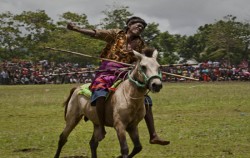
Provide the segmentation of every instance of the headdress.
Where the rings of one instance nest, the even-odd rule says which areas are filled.
[[[135,23],[139,23],[143,24],[144,28],[147,26],[147,23],[145,22],[146,21],[141,18],[136,16],[134,16],[130,18],[126,21],[126,24],[127,26]]]

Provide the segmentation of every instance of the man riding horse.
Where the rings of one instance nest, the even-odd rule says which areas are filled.
[[[99,70],[112,70],[126,67],[127,66],[121,63],[126,63],[130,64],[135,62],[136,60],[132,51],[134,50],[141,53],[146,46],[143,40],[140,35],[144,30],[147,24],[144,20],[139,17],[134,16],[128,19],[126,23],[127,26],[122,30],[121,29],[99,30],[92,30],[78,27],[71,23],[68,24],[67,27],[69,29],[97,39],[103,40],[107,42],[106,47],[102,51],[100,57],[113,60],[120,62],[119,63],[108,61],[103,60],[100,65]],[[102,140],[105,136],[106,132],[104,126],[105,119],[104,115],[105,107],[105,101],[107,94],[110,90],[111,85],[119,78],[123,78],[125,74],[118,72],[114,73],[114,71],[98,71],[95,78],[90,87],[92,92],[91,101],[91,105],[96,106],[97,113],[100,124],[98,135],[98,141]],[[150,97],[146,94],[145,99],[146,114],[144,118],[149,132],[150,138],[149,142],[152,144],[168,145],[170,142],[162,139],[158,136],[155,130],[153,117],[152,110],[152,101]]]

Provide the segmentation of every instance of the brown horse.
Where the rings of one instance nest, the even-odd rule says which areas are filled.
[[[161,76],[159,68],[160,66],[156,60],[158,52],[155,50],[150,57],[146,56],[134,51],[134,53],[138,60],[137,61],[133,70],[128,73],[128,78],[124,81],[118,86],[116,91],[109,96],[105,104],[105,126],[112,127],[116,130],[118,138],[120,144],[121,154],[122,155],[118,157],[127,158],[131,158],[142,150],[142,146],[139,139],[138,129],[138,125],[140,121],[144,118],[145,114],[144,97],[148,90],[155,92],[159,92],[162,87]],[[63,146],[66,142],[69,135],[82,118],[84,116],[91,120],[94,126],[94,129],[92,137],[89,143],[91,150],[92,158],[97,158],[97,152],[96,152],[99,142],[97,139],[97,135],[99,124],[98,117],[96,113],[96,107],[90,105],[90,100],[83,95],[79,95],[80,88],[75,88],[71,90],[70,95],[65,103],[65,114],[66,126],[60,136],[58,144],[58,148],[54,158],[59,158],[60,153]],[[129,151],[126,138],[126,133],[127,131],[134,145],[132,152],[129,155]]]

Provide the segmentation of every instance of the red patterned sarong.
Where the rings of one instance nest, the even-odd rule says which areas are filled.
[[[111,90],[110,88],[113,84],[113,83],[119,79],[123,79],[127,73],[127,71],[121,71],[120,68],[124,68],[128,67],[128,66],[118,63],[107,61],[102,61],[101,65],[99,68],[93,81],[89,88],[92,92],[98,90],[107,90],[107,91]]]

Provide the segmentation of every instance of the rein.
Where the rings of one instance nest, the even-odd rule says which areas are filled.
[[[147,76],[143,71],[140,65],[139,67],[139,73],[143,75],[144,81],[143,83],[138,82],[140,81],[134,80],[131,76],[131,69],[128,73],[128,77],[130,82],[134,83],[137,87],[144,88],[148,85],[149,81],[153,78],[160,78],[158,79],[162,80],[162,73],[163,72],[159,71],[158,75],[155,75],[148,77]]]

